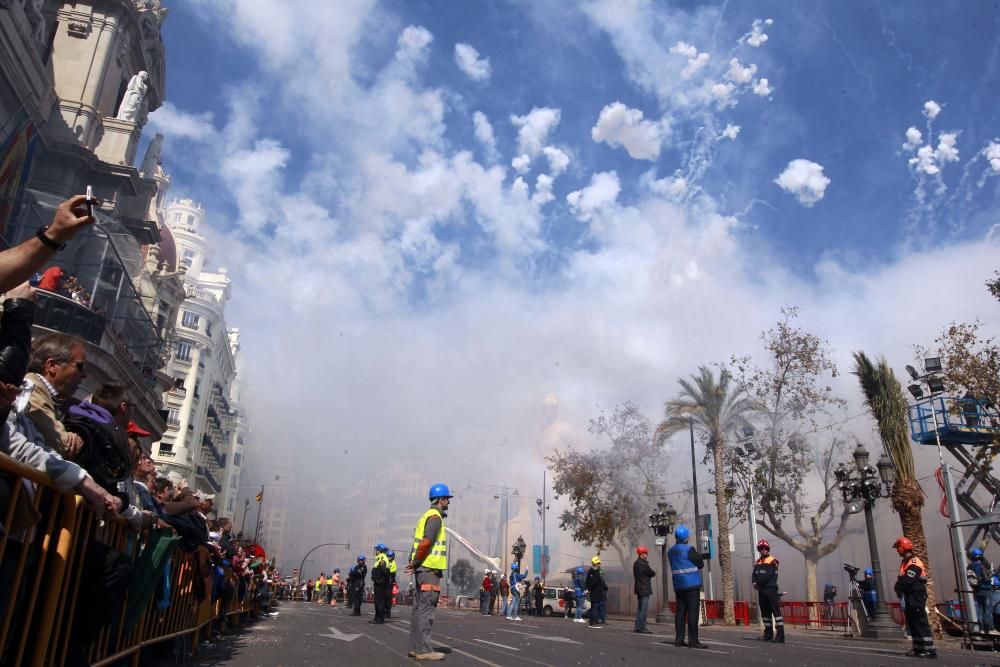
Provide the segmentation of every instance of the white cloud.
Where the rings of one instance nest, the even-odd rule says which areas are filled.
[[[398,46],[397,57],[401,58],[405,57],[415,60],[421,60],[425,59],[428,53],[428,48],[433,39],[433,34],[423,26],[411,26],[406,27],[399,36],[398,41]]]
[[[485,114],[479,111],[475,111],[473,115],[474,131],[475,137],[487,151],[491,158],[495,157],[496,151],[496,140],[493,127]]]
[[[600,113],[597,123],[591,130],[592,139],[596,142],[603,142],[612,147],[623,146],[632,158],[655,161],[659,156],[661,146],[665,138],[662,124],[644,119],[642,110],[628,108],[620,102],[615,102],[604,107]]]
[[[741,65],[737,58],[732,58],[729,62],[729,66],[725,76],[730,81],[738,85],[748,84],[752,81],[753,77],[757,70],[757,66],[753,63],[745,67]]]
[[[615,203],[620,192],[620,183],[616,171],[608,171],[594,174],[588,186],[580,190],[572,192],[565,198],[575,214],[582,220],[588,220],[599,210]]]
[[[935,153],[935,157],[940,163],[955,162],[959,160],[959,152],[956,146],[957,140],[957,133],[942,133],[939,138],[939,143]]]
[[[559,123],[561,115],[560,110],[546,107],[540,108],[535,107],[527,114],[523,116],[511,115],[511,123],[518,128],[518,151],[533,157],[538,154],[547,143],[548,136]]]
[[[215,133],[214,118],[210,112],[198,113],[189,113],[181,110],[168,101],[149,115],[150,128],[166,135],[168,141],[179,139],[189,139],[197,141],[204,141],[208,139]]]
[[[528,171],[530,167],[531,159],[526,153],[512,159],[511,165],[517,172],[524,173]]]
[[[823,174],[823,168],[820,164],[804,159],[796,159],[789,162],[785,170],[773,181],[785,191],[794,196],[803,205],[809,208],[822,199],[831,180]]]
[[[995,140],[984,149],[984,154],[992,170],[996,173],[1000,173],[1000,144]]]
[[[568,154],[559,148],[552,146],[547,146],[542,150],[549,162],[551,177],[556,177],[563,173],[570,163],[570,158]]]
[[[769,40],[768,35],[764,33],[764,28],[773,24],[773,20],[769,18],[765,20],[757,19],[753,21],[750,34],[749,33],[740,40],[745,42],[752,47],[759,47]]]
[[[728,139],[735,140],[739,134],[741,127],[738,125],[728,124],[722,132],[721,136]]]
[[[678,172],[671,177],[648,181],[648,187],[652,193],[672,199],[681,199],[688,191],[689,185],[686,179]]]
[[[685,42],[681,41],[669,49],[670,53],[683,56],[688,59],[686,66],[682,69],[681,74],[682,79],[689,79],[706,66],[710,59],[710,54],[706,52],[699,53],[695,47]]]
[[[903,147],[910,150],[914,149],[923,143],[922,133],[916,128],[911,126],[911,127],[907,129],[905,134],[906,138],[906,141],[903,145]]]
[[[535,192],[532,196],[532,203],[537,206],[541,206],[553,200],[554,196],[552,190],[554,179],[552,176],[545,174],[539,174],[536,180]]]
[[[927,118],[931,120],[935,119],[940,112],[942,108],[939,104],[932,100],[928,100],[930,101],[925,102],[923,109],[924,109],[923,113]]]
[[[710,87],[711,96],[716,102],[720,110],[733,106],[737,103],[733,97],[736,86],[732,83],[715,83]]]
[[[459,68],[467,75],[474,80],[479,81],[483,81],[489,79],[491,75],[491,66],[488,58],[480,58],[477,50],[470,45],[463,43],[456,43],[454,51],[454,55],[455,61]]]
[[[768,97],[774,92],[774,88],[770,87],[768,79],[763,77],[754,83],[752,88],[752,92],[757,95],[763,97]]]
[[[959,151],[956,146],[957,140],[957,133],[941,133],[938,144],[936,149],[929,145],[921,146],[914,157],[909,159],[908,164],[918,172],[932,176],[939,174],[944,163],[959,161]]]

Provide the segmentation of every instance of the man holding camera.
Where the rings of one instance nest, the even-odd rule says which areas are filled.
[[[989,562],[985,559],[981,548],[974,548],[969,551],[970,561],[966,573],[967,579],[973,591],[981,631],[985,634],[995,634],[992,610],[993,587],[992,582],[992,568]]]

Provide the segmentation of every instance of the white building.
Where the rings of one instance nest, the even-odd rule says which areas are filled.
[[[212,273],[205,268],[209,241],[199,232],[204,220],[204,208],[188,199],[171,202],[164,212],[165,223],[173,238],[179,267],[186,269],[184,281],[188,296],[178,313],[170,357],[165,370],[172,378],[172,386],[164,395],[168,428],[154,450],[154,457],[169,475],[186,478],[197,489],[216,494],[215,505],[218,515],[233,516],[244,448],[249,434],[249,426],[240,398],[243,387],[237,379],[240,332],[226,328],[225,305],[230,295],[230,281],[224,268]]]

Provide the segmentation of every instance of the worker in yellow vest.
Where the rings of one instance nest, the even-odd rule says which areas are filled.
[[[395,554],[393,550],[389,549],[386,553],[389,569],[390,579],[386,594],[385,611],[384,618],[391,618],[391,614],[394,598],[394,594],[396,582],[397,565],[395,561]]]
[[[322,604],[322,593],[325,587],[326,583],[326,577],[325,573],[322,573],[315,583],[314,602],[318,604]]]
[[[416,595],[411,615],[409,656],[418,660],[439,661],[445,659],[445,654],[434,650],[431,640],[431,629],[441,589],[440,583],[447,565],[447,550],[444,520],[452,495],[445,484],[434,484],[429,491],[429,499],[431,506],[421,517],[416,526],[407,571],[416,574]]]
[[[388,547],[383,542],[374,546],[376,554],[372,571],[373,597],[375,612],[374,619],[368,622],[374,624],[383,624],[386,613],[386,600],[390,577],[389,561],[387,555]]]

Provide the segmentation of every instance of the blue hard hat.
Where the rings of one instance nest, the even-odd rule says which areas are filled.
[[[685,541],[690,537],[690,532],[686,525],[680,523],[674,531],[674,535],[678,541]]]
[[[519,570],[519,566],[516,562],[511,565],[511,569],[517,571],[515,570]]]
[[[439,498],[449,498],[453,497],[447,485],[443,484],[435,484],[429,488],[429,500],[432,501]]]
[[[871,568],[867,568],[864,570],[864,574],[869,576],[873,576],[873,571]]]
[[[338,573],[338,574],[340,573],[340,569],[339,568],[335,568],[334,571],[334,573]]]
[[[970,554],[973,558],[980,557],[984,554],[983,553],[982,549],[978,548],[973,548],[970,553]]]
[[[395,555],[394,551],[390,550],[387,551],[387,556],[390,558],[394,558],[395,556]]]
[[[380,551],[385,551],[389,548],[383,543],[379,543],[375,545],[375,550]]]
[[[366,560],[366,556],[364,554],[360,554],[357,558],[358,561],[364,561]]]
[[[578,566],[576,569],[576,573],[578,574],[582,574],[585,573],[585,568],[582,566]]]

